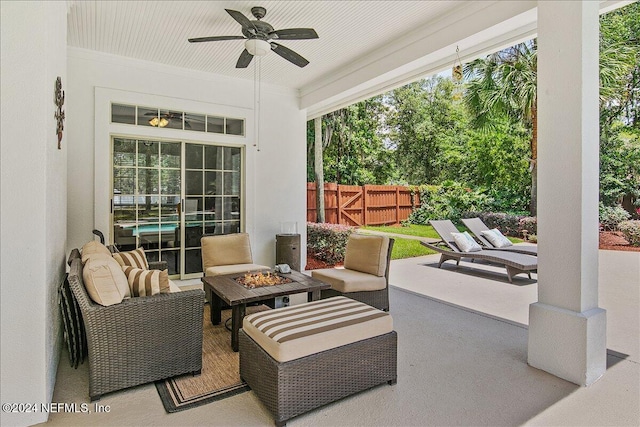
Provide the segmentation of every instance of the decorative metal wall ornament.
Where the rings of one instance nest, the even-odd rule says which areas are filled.
[[[63,135],[64,126],[65,112],[61,109],[64,103],[65,95],[64,91],[62,90],[62,86],[61,77],[58,76],[55,83],[55,94],[54,103],[58,106],[54,116],[57,122],[56,132],[58,140],[58,149],[61,149],[61,142]]]
[[[454,62],[452,70],[452,79],[454,83],[454,89],[452,97],[456,102],[462,99],[462,92],[463,70],[462,64],[459,55],[459,48],[457,45],[456,50],[456,59]]]

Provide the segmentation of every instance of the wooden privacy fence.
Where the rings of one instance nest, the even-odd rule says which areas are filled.
[[[324,183],[325,223],[340,224],[352,226],[371,225],[387,225],[398,224],[409,217],[415,205],[419,206],[418,194],[412,196],[410,188],[402,186],[372,185],[359,186],[341,185],[334,183]],[[316,201],[316,183],[307,183],[307,222],[317,222]]]

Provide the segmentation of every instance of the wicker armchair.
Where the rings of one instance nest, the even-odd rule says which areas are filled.
[[[203,313],[204,292],[200,289],[143,297],[130,298],[116,305],[104,306],[94,303],[90,298],[83,283],[82,264],[78,250],[74,249],[69,259],[70,268],[68,282],[81,311],[88,349],[89,369],[89,396],[92,401],[100,398],[102,394],[186,373],[200,374],[202,366]]]
[[[384,311],[389,311],[389,271],[394,239],[384,236],[357,234],[350,234],[347,244],[344,264],[344,268],[335,268],[312,270],[312,277],[330,284],[332,289],[322,290],[322,299],[336,296],[345,296],[372,306]]]

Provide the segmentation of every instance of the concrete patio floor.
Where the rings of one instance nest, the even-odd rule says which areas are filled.
[[[289,426],[510,426],[520,425],[543,426],[640,426],[640,364],[639,360],[640,314],[640,253],[600,251],[600,306],[607,309],[608,369],[601,379],[589,387],[580,387],[527,365],[527,335],[528,305],[536,300],[537,282],[520,275],[510,285],[502,268],[476,263],[437,267],[438,255],[392,261],[390,299],[395,328],[399,333],[398,364],[398,383],[394,386],[383,385],[290,420]],[[152,383],[104,396],[99,403],[111,406],[109,414],[51,414],[48,425],[209,425],[224,426],[273,425],[272,419],[251,391],[200,407],[173,414],[166,414]],[[70,368],[64,353],[58,371],[53,401],[58,402],[88,402],[87,363],[75,370]]]

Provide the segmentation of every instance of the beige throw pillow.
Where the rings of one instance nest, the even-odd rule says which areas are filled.
[[[170,293],[171,291],[170,282],[168,278],[168,270],[146,270],[129,266],[123,267],[122,268],[127,279],[130,292],[133,297],[154,295],[160,293]]]
[[[389,238],[385,236],[379,236],[355,234],[351,234],[348,239],[344,264],[345,268],[375,275],[381,277],[385,275],[386,265],[389,243]]]
[[[131,266],[137,268],[148,270],[149,267],[143,247],[141,247],[133,251],[127,252],[117,252],[113,254],[113,258],[123,267]]]
[[[97,241],[90,241],[83,246],[81,252],[81,257],[83,265],[89,260],[92,256],[101,254],[106,255],[111,258],[111,253],[108,248],[104,245]]]
[[[83,281],[88,294],[93,301],[104,306],[108,306],[122,302],[123,299],[130,296],[129,286],[125,275],[120,265],[111,257],[96,256],[89,258],[83,268]]]

